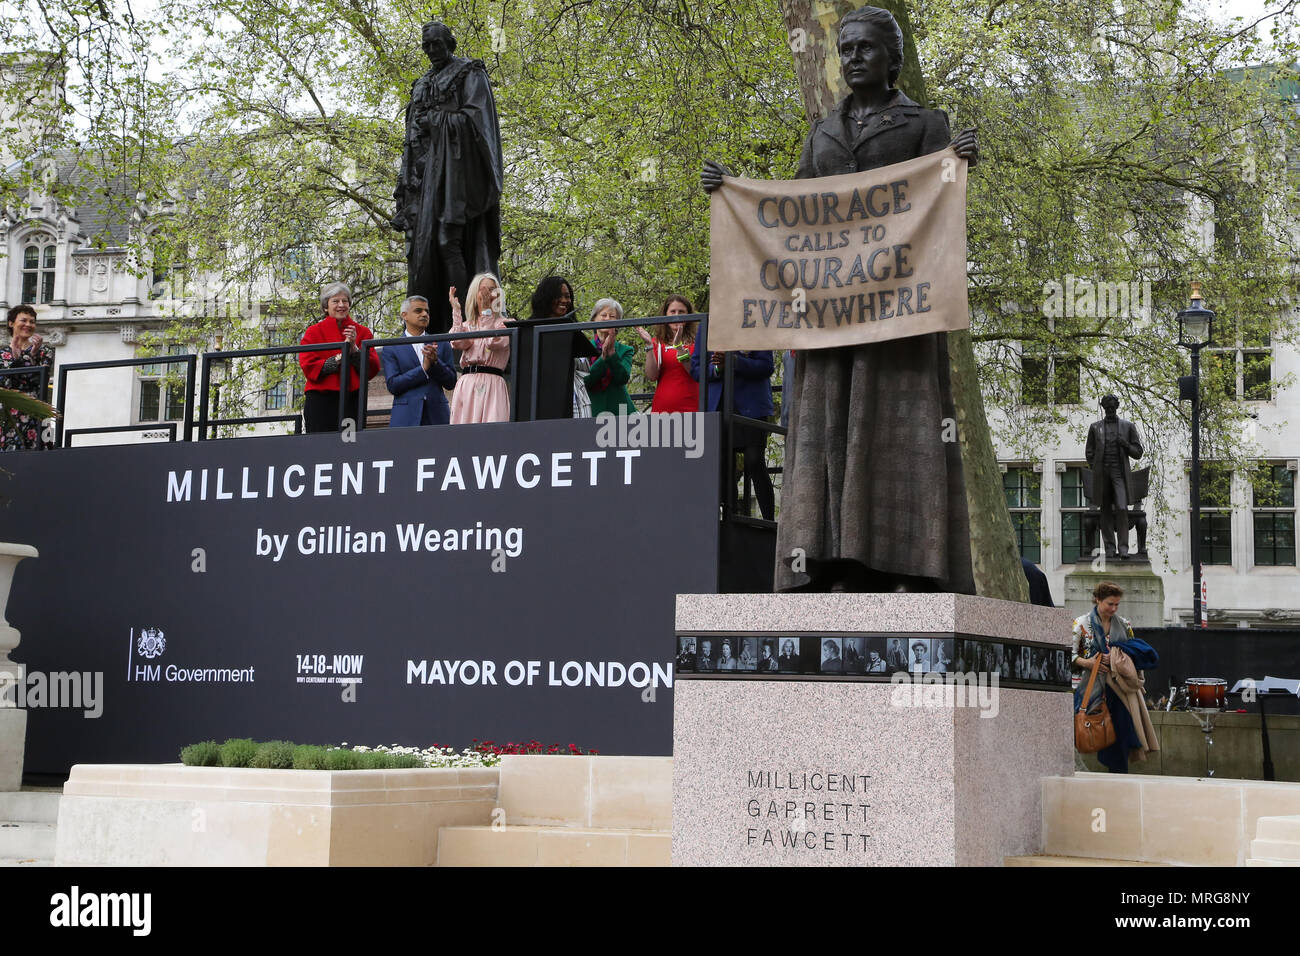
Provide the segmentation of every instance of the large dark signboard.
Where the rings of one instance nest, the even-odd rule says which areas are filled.
[[[472,739],[537,740],[625,754],[671,753],[674,594],[715,591],[717,551],[717,418],[703,415],[670,435],[606,429],[589,420],[362,432],[351,442],[329,435],[75,449],[6,456],[8,506],[0,514],[0,540],[34,544],[42,556],[19,564],[7,616],[23,635],[13,658],[37,674],[79,674],[89,697],[102,680],[94,707],[71,707],[51,694],[28,696],[27,773],[59,773],[78,762],[171,761],[186,742],[241,736],[302,742],[466,746]]]

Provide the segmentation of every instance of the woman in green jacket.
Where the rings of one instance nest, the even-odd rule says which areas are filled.
[[[591,410],[593,417],[605,412],[616,414],[634,414],[637,410],[627,391],[635,348],[616,341],[617,328],[597,330],[597,344],[601,351],[600,355],[593,363],[584,381],[591,400]],[[590,321],[617,321],[623,319],[623,309],[617,301],[605,297],[596,303]]]

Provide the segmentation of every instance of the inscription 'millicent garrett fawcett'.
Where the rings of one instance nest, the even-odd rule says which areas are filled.
[[[752,770],[747,772],[747,789],[768,791],[761,796],[749,798],[744,806],[751,825],[746,827],[746,846],[848,852],[867,852],[871,836],[867,829],[871,805],[865,796],[870,775],[815,771],[807,772]],[[792,799],[793,792],[799,792],[801,799]]]

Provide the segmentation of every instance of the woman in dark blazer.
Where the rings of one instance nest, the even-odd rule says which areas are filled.
[[[775,366],[773,351],[764,351],[741,351],[733,354],[735,396],[731,402],[731,412],[745,417],[768,421],[774,411],[771,379]],[[744,476],[751,480],[763,519],[774,520],[774,490],[767,470],[766,451],[768,431],[738,423],[735,427],[735,446],[744,456]],[[720,411],[723,391],[725,352],[712,352],[709,356],[707,377],[708,387],[708,411]],[[724,494],[734,493],[736,481],[729,463],[724,472]],[[690,373],[695,380],[700,381],[700,353],[693,350]]]

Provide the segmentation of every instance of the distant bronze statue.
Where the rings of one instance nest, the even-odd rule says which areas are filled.
[[[777,590],[841,591],[939,591],[974,594],[968,509],[960,449],[956,441],[944,441],[944,422],[956,419],[946,333],[934,333],[868,344],[797,352],[777,540]],[[904,36],[892,13],[866,6],[842,18],[837,36],[841,68],[851,92],[824,118],[814,123],[802,151],[797,177],[812,178],[876,169],[953,147],[958,156],[974,164],[978,154],[974,129],[951,139],[946,113],[921,107],[893,86],[903,66]],[[700,178],[706,191],[717,189],[728,172],[717,163],[707,162]]]
[[[1143,453],[1137,429],[1131,422],[1118,418],[1117,413],[1119,402],[1115,395],[1107,395],[1100,401],[1106,417],[1090,426],[1084,453],[1091,470],[1091,487],[1087,489],[1091,503],[1100,510],[1102,543],[1107,557],[1129,558],[1129,504],[1137,499],[1129,459],[1139,459]],[[1139,549],[1144,551],[1145,539],[1139,542]]]
[[[497,272],[500,244],[500,203],[503,169],[498,118],[484,62],[453,56],[457,43],[449,28],[436,20],[422,27],[422,45],[432,67],[415,82],[407,109],[404,150],[395,193],[396,211],[391,226],[407,235],[408,293],[421,295],[437,305],[428,332],[446,332],[452,322],[447,290],[454,287],[462,298],[473,274]]]

